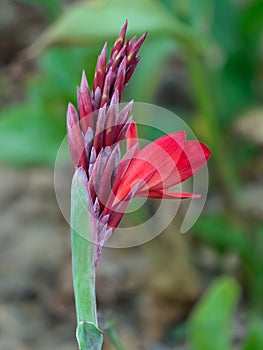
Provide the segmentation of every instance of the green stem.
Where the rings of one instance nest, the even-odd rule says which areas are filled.
[[[222,191],[225,206],[232,220],[238,222],[239,214],[236,209],[235,194],[238,188],[238,179],[231,164],[231,161],[228,156],[228,152],[222,140],[224,139],[221,133],[218,123],[218,118],[215,106],[211,92],[211,87],[208,78],[208,72],[205,67],[203,60],[192,51],[187,51],[187,60],[195,99],[198,110],[195,125],[195,130],[198,130],[198,134],[208,143],[212,150],[216,176]]]
[[[77,322],[87,321],[92,322],[97,325],[96,297],[95,292],[95,279],[94,256],[94,248],[93,244],[83,237],[73,229],[71,231],[72,255],[72,259],[73,279],[75,298],[75,303],[77,318]]]
[[[191,77],[195,99],[198,110],[196,121],[196,129],[204,140],[207,141],[212,150],[214,165],[214,170],[222,195],[226,214],[230,227],[238,228],[241,235],[248,235],[250,238],[252,229],[251,224],[238,208],[236,194],[240,186],[236,172],[229,157],[229,153],[223,141],[224,137],[217,122],[217,113],[211,92],[213,88],[210,85],[208,79],[208,72],[202,59],[189,50],[187,57],[189,70]],[[262,293],[261,288],[256,275],[254,263],[255,259],[254,255],[249,252],[248,256],[242,257],[241,262],[244,272],[248,279],[250,296],[252,300],[252,304],[256,305],[257,311],[261,302],[260,296]],[[257,283],[253,283],[256,279]]]
[[[76,334],[80,350],[100,350],[102,346],[102,332],[98,327],[96,305],[95,282],[95,245],[92,238],[96,235],[95,227],[92,223],[91,217],[89,214],[89,209],[92,204],[89,200],[89,194],[87,191],[87,180],[86,175],[83,169],[78,169],[75,173],[72,183],[71,200],[71,232],[72,254],[72,262],[73,280],[75,299],[75,303],[77,318],[77,330]]]
[[[105,331],[109,339],[114,346],[116,350],[124,350],[124,348],[118,337],[118,336],[114,327],[114,324],[112,324],[108,326]]]

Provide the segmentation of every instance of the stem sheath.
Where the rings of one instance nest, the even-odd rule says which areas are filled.
[[[96,245],[93,243],[96,236],[96,226],[94,222],[92,213],[93,207],[89,194],[86,175],[83,169],[80,168],[76,170],[72,183],[71,198],[71,233],[73,283],[74,287],[75,303],[77,318],[77,330],[76,334],[80,350],[101,350],[102,344],[102,331],[98,328],[96,304],[95,281],[95,254]]]

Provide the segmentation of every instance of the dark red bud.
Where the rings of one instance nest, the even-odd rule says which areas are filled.
[[[120,51],[122,49],[125,39],[128,23],[127,19],[117,39],[116,40],[111,53],[110,57],[111,59],[115,51]]]
[[[119,94],[119,99],[121,100],[122,93],[123,91],[125,78],[126,68],[126,57],[124,57],[118,69],[118,70],[114,86],[113,90],[115,91],[117,90]]]
[[[85,134],[88,129],[88,127],[94,128],[94,121],[92,120],[92,116],[93,108],[88,84],[85,73],[83,70],[81,84],[79,89],[78,90],[78,109],[81,125],[82,130],[84,134]]]
[[[70,103],[68,106],[67,118],[67,122],[68,138],[70,151],[74,167],[75,168],[79,167],[83,167],[86,171],[87,169],[87,164],[83,139],[80,128],[77,113],[73,105]]]
[[[105,80],[104,87],[101,99],[100,107],[102,107],[109,102],[110,94],[110,90],[112,82],[112,68],[110,68],[106,76]]]
[[[96,67],[94,79],[93,87],[93,91],[94,93],[98,86],[101,90],[103,88],[106,72],[106,57],[107,47],[107,43],[105,43],[105,44],[100,55],[99,55]]]
[[[147,32],[143,34],[133,46],[131,50],[128,55],[127,60],[127,65],[129,65],[133,60],[136,56],[145,39],[147,35]]]
[[[124,85],[126,86],[130,79],[140,60],[140,57],[136,57],[133,64],[129,67],[126,73]]]

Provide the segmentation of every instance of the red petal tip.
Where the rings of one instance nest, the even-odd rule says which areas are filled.
[[[211,155],[211,151],[210,150],[206,145],[201,142],[200,143],[200,144],[205,155],[206,160],[208,161]]]

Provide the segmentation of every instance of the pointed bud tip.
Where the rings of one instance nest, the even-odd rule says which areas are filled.
[[[120,103],[119,102],[119,91],[117,90],[116,89],[113,93],[110,104],[113,105]]]
[[[82,73],[81,80],[80,90],[84,90],[89,89],[88,84],[88,83],[85,71],[83,69]]]
[[[77,122],[78,124],[78,116],[75,108],[73,104],[71,103],[68,104],[67,115],[67,128],[69,129],[73,127]]]
[[[75,116],[76,112],[74,105],[70,102],[68,103],[67,114],[71,116]]]
[[[142,36],[143,40],[145,40],[145,39],[148,35],[148,31],[146,31]]]
[[[148,32],[145,32],[138,40],[136,44],[134,45],[134,49],[138,50],[137,51],[137,53],[145,40],[147,36]]]
[[[108,42],[106,41],[103,47],[102,51],[103,53],[107,51]]]
[[[106,64],[106,60],[107,50],[108,42],[105,42],[105,43],[100,54],[99,56],[98,54],[98,60],[97,65],[102,64],[102,65]]]
[[[128,19],[126,19],[124,24],[121,30],[120,34],[124,34],[123,37],[125,37],[127,31],[128,23]]]

